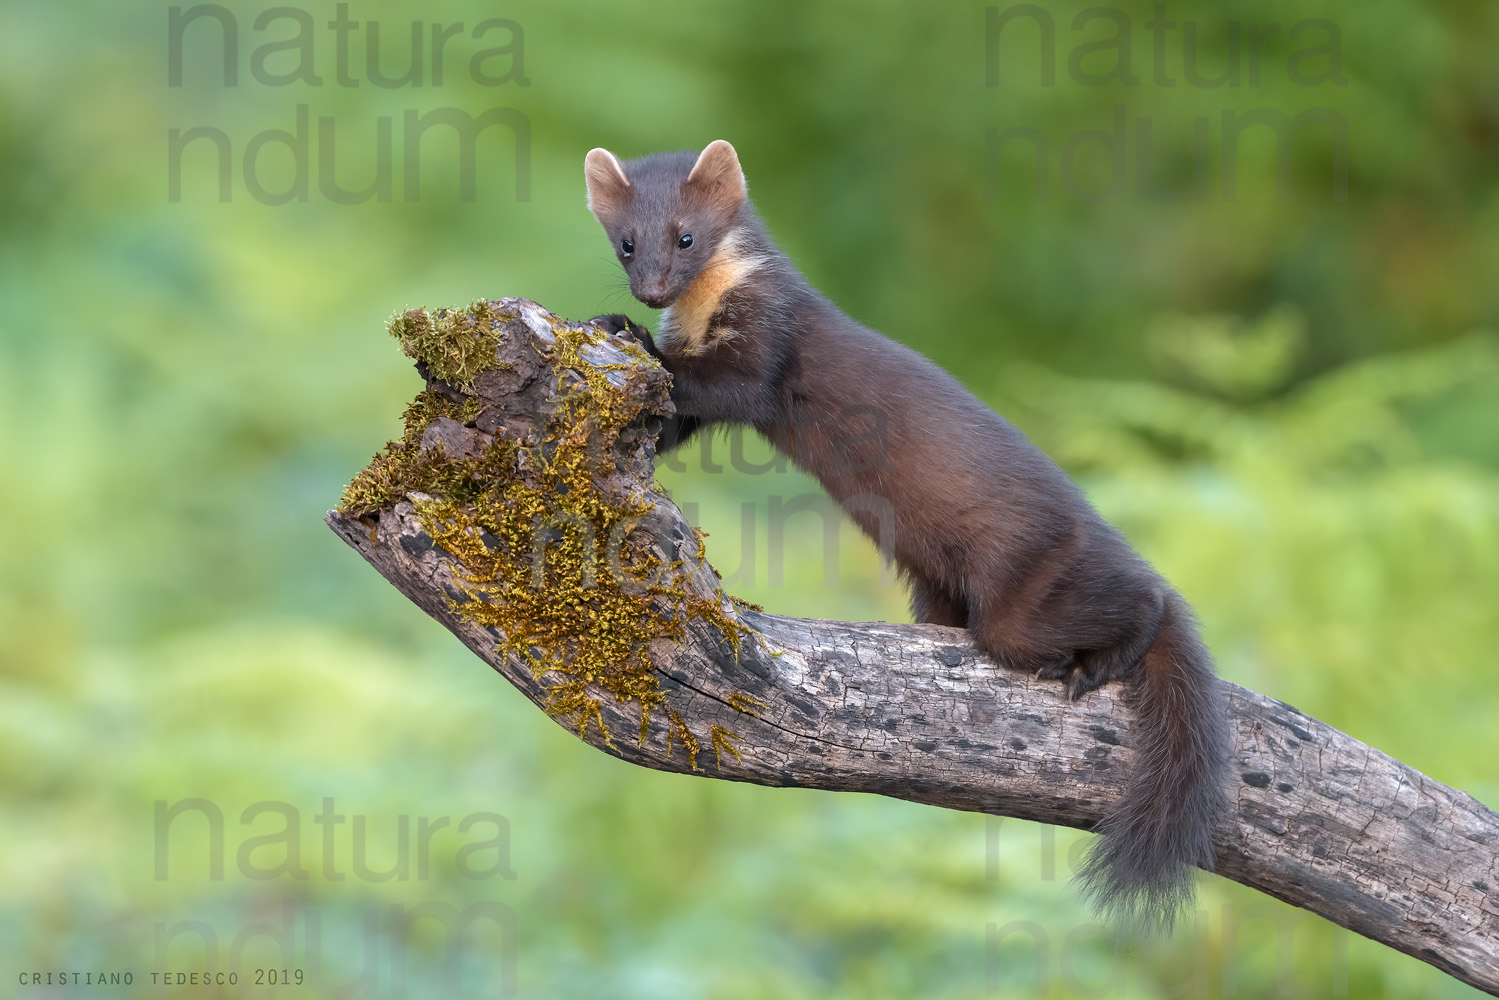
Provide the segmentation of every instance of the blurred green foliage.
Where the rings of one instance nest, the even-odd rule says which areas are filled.
[[[1499,314],[1499,8],[1484,1],[1167,4],[1166,85],[1156,76],[1152,3],[1119,3],[1138,83],[1085,81],[1118,68],[1106,19],[1073,26],[1084,4],[1052,5],[1055,84],[1042,84],[1045,43],[1035,18],[1002,29],[989,86],[985,5],[707,3],[357,3],[348,17],[380,24],[385,72],[400,74],[413,18],[468,26],[449,41],[442,84],[381,88],[364,76],[364,33],[350,35],[353,87],[338,86],[332,2],[308,7],[320,86],[257,82],[254,50],[297,33],[290,19],[253,27],[268,5],[228,2],[240,34],[237,85],[225,86],[215,27],[203,19],[185,29],[181,86],[169,86],[168,6],[10,0],[0,9],[0,869],[0,961],[7,996],[21,971],[134,969],[133,996],[151,996],[150,972],[202,964],[190,933],[159,955],[157,929],[196,919],[214,927],[225,963],[233,936],[295,903],[299,962],[309,911],[321,914],[323,970],[344,984],[359,976],[365,913],[387,922],[391,904],[500,902],[512,910],[521,995],[643,997],[1299,996],[1428,997],[1470,995],[1437,971],[1226,883],[1206,881],[1200,931],[1116,954],[1065,885],[1073,834],[860,796],[772,790],[647,773],[589,751],[494,677],[338,543],[318,517],[398,423],[419,381],[382,331],[393,310],[520,293],[574,318],[622,308],[643,319],[582,199],[581,158],[595,144],[628,156],[731,139],[771,229],[821,289],[856,317],[934,357],[1045,445],[1195,604],[1225,677],[1289,701],[1441,780],[1497,802],[1499,678],[1499,366],[1491,331]],[[798,513],[772,550],[769,506],[816,489],[796,473],[734,471],[712,472],[696,449],[663,478],[710,532],[709,555],[772,612],[903,619],[902,592],[881,582],[875,552],[846,528],[828,587],[818,518]],[[517,201],[517,142],[503,125],[478,138],[474,201],[463,201],[451,136],[425,139],[418,199],[404,199],[406,115],[518,109],[530,128],[530,199]],[[399,817],[450,817],[425,877],[373,882],[349,874],[351,824],[337,828],[341,882],[321,865],[323,800],[367,821],[374,870],[391,866]],[[309,198],[273,207],[252,196],[241,157],[256,134],[295,127],[308,106]],[[296,807],[307,879],[246,879],[237,860],[246,838],[276,831],[272,816],[241,825],[241,810],[264,799]],[[1228,157],[1224,112],[1337,115],[1346,125],[1347,199],[1335,198],[1340,147],[1333,130],[1309,127],[1288,144],[1292,185],[1279,198],[1275,135],[1249,129]],[[456,868],[460,818],[484,811],[508,817],[514,878],[465,879]],[[212,881],[201,819],[173,825],[165,880],[155,872],[154,802],[207,797],[225,814],[225,879]],[[318,119],[333,120],[338,184],[355,191],[373,180],[380,117],[392,119],[393,199],[342,205],[323,196]],[[219,128],[232,144],[231,199],[221,203],[212,139],[183,152],[180,201],[169,201],[169,129]],[[1260,44],[1258,81],[1194,86],[1184,74],[1189,21],[1203,77],[1227,71],[1250,26],[1281,26]],[[464,995],[494,995],[509,942],[482,927],[466,958]],[[411,930],[409,994],[442,995],[441,938],[428,923]],[[467,60],[508,37],[525,62],[508,84],[484,85]],[[1102,142],[1078,139],[1073,175],[1060,172],[1067,142],[1094,130],[1126,141],[1122,189]],[[294,181],[287,149],[266,143],[257,181],[274,193]],[[1141,119],[1154,137],[1151,184],[1208,193],[1170,200],[1140,187]],[[1032,128],[1048,146],[1044,191],[1025,144],[987,138]],[[1319,17],[1337,29],[1336,57],[1291,61],[1331,33],[1292,25]],[[283,965],[264,936],[246,945],[245,965]],[[473,25],[498,16],[520,25],[477,41]],[[290,50],[266,54],[262,73],[292,73]],[[1209,160],[1193,157],[1195,119],[1207,122]],[[247,855],[273,867],[275,845]]]

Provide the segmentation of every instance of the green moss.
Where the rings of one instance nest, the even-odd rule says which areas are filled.
[[[458,405],[434,390],[423,390],[403,413],[404,433],[399,440],[389,442],[347,487],[340,501],[340,511],[351,516],[365,516],[403,500],[411,492],[422,492],[458,499],[472,499],[483,492],[489,479],[513,469],[517,448],[513,442],[499,437],[489,451],[477,458],[448,457],[440,447],[421,449],[423,430],[439,416],[470,423],[477,413],[471,415],[473,399]]]
[[[426,366],[431,376],[453,384],[468,394],[474,391],[472,380],[480,371],[509,366],[496,362],[496,350],[503,336],[504,322],[514,317],[501,313],[491,302],[480,299],[464,309],[410,310],[395,314],[388,323],[388,332],[397,339],[406,354]]]
[[[725,613],[721,591],[709,600],[688,594],[682,585],[679,562],[662,565],[650,538],[636,528],[652,507],[644,500],[607,496],[597,478],[613,470],[613,439],[640,414],[643,403],[607,378],[610,371],[639,369],[640,364],[596,365],[581,357],[580,349],[604,336],[594,328],[556,325],[549,360],[562,379],[555,411],[533,449],[500,435],[475,457],[448,456],[440,446],[421,448],[423,431],[440,416],[471,424],[478,417],[483,401],[471,398],[457,404],[436,391],[422,391],[405,412],[403,437],[388,444],[346,489],[340,509],[348,515],[368,515],[411,496],[420,523],[440,547],[458,559],[463,598],[451,602],[457,615],[505,635],[496,650],[516,656],[547,682],[544,709],[586,736],[592,726],[612,745],[601,709],[601,696],[637,708],[640,740],[644,744],[653,712],[665,717],[668,756],[680,742],[694,771],[702,744],[667,700],[649,644],[656,639],[684,642],[689,621],[705,620],[718,629],[738,656],[739,643],[752,631]],[[391,331],[408,355],[424,362],[431,374],[472,392],[473,377],[495,364],[505,327],[493,303],[476,303],[464,310],[408,311],[392,319]],[[739,758],[732,733],[715,724],[708,737],[720,764],[723,750]],[[729,705],[752,716],[755,699],[736,692]],[[655,363],[637,348],[640,363]]]

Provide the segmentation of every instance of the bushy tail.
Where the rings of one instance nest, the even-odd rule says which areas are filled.
[[[1173,593],[1168,600],[1162,628],[1127,690],[1134,717],[1134,762],[1122,800],[1096,830],[1101,835],[1087,854],[1078,876],[1085,896],[1101,915],[1132,931],[1169,933],[1178,914],[1190,906],[1194,892],[1194,866],[1207,870],[1213,867],[1212,827],[1228,805],[1224,789],[1229,749],[1221,688],[1213,672],[1211,660],[1184,601]]]

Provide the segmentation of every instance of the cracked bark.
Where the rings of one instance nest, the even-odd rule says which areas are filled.
[[[774,616],[726,605],[726,610],[758,632],[734,651],[717,630],[700,620],[688,624],[686,643],[656,642],[652,648],[668,701],[696,734],[718,724],[735,733],[740,756],[716,756],[705,740],[699,775],[768,785],[869,792],[945,807],[1088,829],[1101,819],[1120,790],[1131,762],[1130,717],[1115,684],[1069,703],[1060,685],[1003,670],[979,656],[963,631],[938,626],[842,622]],[[1216,829],[1216,872],[1417,958],[1494,996],[1499,990],[1499,816],[1465,793],[1452,789],[1282,702],[1227,684],[1233,741],[1234,807]],[[407,501],[360,519],[329,511],[329,526],[397,588],[535,703],[545,700],[543,681],[517,660],[495,655],[496,634],[454,614],[449,598],[459,596],[452,555],[435,546]],[[611,745],[593,728],[587,742],[630,763],[668,771],[690,771],[680,743],[668,755],[664,719],[653,718],[646,740],[637,744],[638,710],[603,697],[603,719],[615,736]],[[690,529],[675,506],[652,489],[650,435],[628,435],[633,453],[631,489],[643,490],[657,505],[646,526],[664,563],[689,556]],[[520,313],[509,335],[545,338],[548,323],[564,323],[525,300],[500,300]],[[490,390],[490,403],[546,409],[548,395],[516,389],[514,377]],[[687,585],[700,594],[718,590],[712,568],[687,558]],[[736,691],[763,702],[752,716],[730,707]],[[600,349],[605,361],[625,358],[607,340]]]

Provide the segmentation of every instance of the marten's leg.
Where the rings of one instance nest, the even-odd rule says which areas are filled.
[[[928,623],[962,628],[968,625],[968,610],[965,602],[959,596],[931,581],[912,578],[911,606],[916,623]]]
[[[1076,643],[1064,641],[1070,637],[1037,607],[1046,593],[1055,589],[1054,581],[1060,571],[1051,566],[1034,566],[1029,572],[1005,574],[993,570],[970,575],[965,593],[969,615],[967,626],[976,644],[998,665],[1050,680],[1065,679],[1075,665]]]
[[[1042,679],[1053,680],[1067,679],[1076,666],[1076,650],[1071,646],[1057,643],[1053,637],[1030,634],[1021,623],[1011,619],[994,609],[994,604],[980,596],[970,596],[968,628],[978,646],[1000,666],[1034,674]]]

